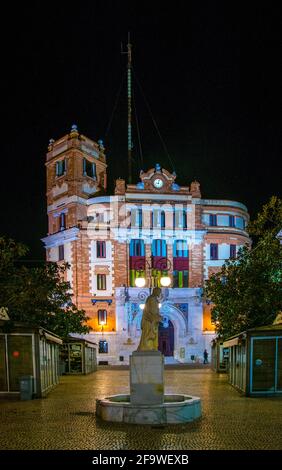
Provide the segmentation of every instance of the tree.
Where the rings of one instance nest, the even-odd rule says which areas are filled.
[[[278,313],[282,308],[282,248],[277,238],[277,234],[282,225],[282,200],[276,197],[272,197],[259,214],[255,220],[249,223],[248,228],[249,235],[254,237],[254,243],[252,248],[245,247],[240,250],[236,259],[226,261],[220,272],[212,276],[206,281],[205,290],[205,296],[214,304],[212,310],[212,318],[215,323],[217,333],[225,338],[236,334],[245,329],[272,323]]]
[[[0,238],[0,306],[8,308],[8,313],[11,321],[20,321],[35,325],[39,325],[55,333],[62,337],[67,337],[69,333],[88,333],[90,330],[86,323],[89,318],[85,315],[85,311],[77,309],[72,300],[72,296],[70,283],[64,280],[64,274],[69,267],[66,263],[62,265],[55,263],[47,262],[39,267],[28,267],[23,264],[19,264],[18,259],[25,255],[28,251],[27,247],[12,240],[8,240],[4,238]]]

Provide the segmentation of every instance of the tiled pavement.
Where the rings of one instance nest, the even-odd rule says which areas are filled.
[[[62,376],[60,383],[46,398],[29,401],[0,401],[0,449],[74,449],[103,450],[107,449],[154,450],[231,449],[282,449],[282,398],[250,398],[242,397],[228,384],[226,375],[214,373],[207,368],[191,369],[180,368],[165,370],[166,393],[182,393],[200,396],[202,400],[203,415],[200,420],[184,425],[169,425],[161,427],[115,424],[98,421],[95,415],[95,398],[109,395],[128,392],[128,370],[99,369],[96,373],[86,376]]]

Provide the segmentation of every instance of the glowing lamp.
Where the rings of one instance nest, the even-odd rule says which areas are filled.
[[[145,306],[145,304],[140,304],[139,306],[141,310],[144,310]]]
[[[171,283],[171,280],[169,276],[162,276],[160,280],[161,285],[164,287],[169,287]]]
[[[146,282],[145,278],[143,277],[139,277],[135,279],[135,283],[136,287],[143,288],[145,286]]]

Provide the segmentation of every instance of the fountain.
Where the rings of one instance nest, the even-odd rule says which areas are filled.
[[[201,416],[201,399],[197,397],[181,394],[164,394],[164,357],[158,350],[158,324],[162,317],[159,315],[159,298],[162,289],[154,288],[153,293],[147,298],[143,314],[141,327],[142,333],[139,345],[137,351],[134,351],[130,357],[130,395],[115,395],[96,400],[96,414],[105,421],[141,424],[178,424],[193,421]]]

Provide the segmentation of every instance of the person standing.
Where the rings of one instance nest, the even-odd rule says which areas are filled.
[[[204,364],[207,364],[208,362],[208,353],[206,349],[205,349],[203,354],[204,358]]]

